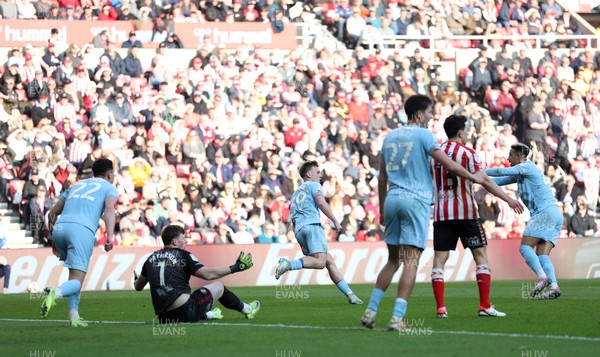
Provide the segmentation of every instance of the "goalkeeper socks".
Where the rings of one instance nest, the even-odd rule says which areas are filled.
[[[480,306],[486,309],[491,307],[490,299],[491,279],[491,272],[488,264],[484,264],[476,266],[476,277],[478,285],[480,300]]]
[[[291,260],[290,263],[290,270],[299,270],[303,268],[304,266],[304,262],[302,258],[301,259]]]
[[[249,305],[245,303],[243,303],[243,307],[241,311],[242,313],[247,315],[248,314],[252,312],[252,307]]]
[[[431,276],[433,291],[437,306],[438,309],[444,307],[445,307],[444,296],[444,276],[443,269],[435,268],[432,271]]]
[[[81,285],[80,281],[75,279],[71,279],[62,284],[57,288],[55,292],[56,294],[56,298],[67,297],[77,293],[81,290]]]
[[[547,255],[539,255],[538,258],[542,267],[544,271],[551,280],[552,283],[551,288],[555,289],[558,288],[557,279],[556,280],[555,270],[552,262],[549,256]]]
[[[381,301],[384,295],[384,291],[380,289],[376,288],[374,288],[368,305],[368,308],[376,312]]]
[[[347,284],[344,279],[343,279],[336,283],[336,285],[340,291],[346,295],[347,295],[352,293],[352,291]]]
[[[229,309],[235,310],[243,312],[244,307],[245,308],[244,304],[235,294],[230,291],[225,287],[224,286],[224,291],[222,296],[218,301],[225,307]]]
[[[527,264],[536,274],[539,280],[547,277],[541,265],[539,260],[532,247],[527,245],[521,245],[519,250],[521,254],[525,260]]]
[[[396,317],[402,318],[405,316],[407,308],[408,302],[405,300],[401,298],[397,298],[395,304],[393,312],[393,316],[398,316]]]

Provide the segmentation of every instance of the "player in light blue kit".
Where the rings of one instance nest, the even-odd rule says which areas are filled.
[[[111,250],[114,235],[115,217],[115,207],[118,197],[118,192],[113,184],[114,178],[114,170],[112,161],[107,159],[97,159],[92,166],[94,178],[83,180],[78,182],[61,194],[58,200],[49,213],[49,231],[53,237],[53,251],[69,270],[69,280],[55,289],[50,287],[46,288],[47,294],[41,306],[41,314],[43,318],[47,317],[50,310],[56,303],[56,299],[63,297],[68,298],[69,320],[69,325],[75,327],[84,327],[88,325],[79,315],[78,309],[81,289],[90,261],[95,241],[95,234],[99,225],[99,221],[103,214],[106,225],[107,239],[105,246],[107,252]]]
[[[291,261],[285,258],[280,258],[275,277],[279,279],[284,273],[290,270],[309,269],[320,269],[327,268],[331,279],[336,285],[347,297],[350,304],[363,304],[362,300],[357,297],[348,286],[331,255],[327,251],[327,244],[323,229],[321,225],[320,210],[334,223],[337,232],[341,231],[341,225],[335,217],[324,197],[324,193],[321,186],[322,173],[316,161],[308,161],[301,166],[299,173],[304,181],[300,187],[295,191],[291,198],[290,217],[294,227],[296,238],[305,257]]]
[[[438,142],[430,131],[426,129],[432,117],[433,102],[425,95],[415,95],[408,98],[405,104],[405,111],[408,119],[407,125],[391,131],[384,140],[380,159],[379,196],[381,224],[385,226],[385,239],[388,249],[388,259],[378,276],[367,308],[361,320],[363,325],[369,328],[374,328],[376,312],[386,290],[389,286],[394,274],[403,262],[404,267],[398,283],[398,290],[393,315],[388,325],[388,329],[397,331],[407,328],[403,321],[410,296],[414,287],[419,260],[426,243],[434,195],[434,190],[429,163],[430,156],[454,174],[478,183],[482,182],[485,176],[482,172],[473,175],[439,149]]]
[[[561,292],[556,279],[554,267],[549,255],[556,243],[563,223],[563,216],[559,209],[551,189],[544,179],[544,175],[534,163],[527,160],[530,150],[526,145],[519,143],[511,146],[508,159],[512,167],[508,168],[497,168],[485,170],[488,175],[494,177],[494,181],[499,185],[517,183],[520,197],[529,210],[531,217],[524,232],[520,248],[520,252],[527,264],[538,277],[535,287],[530,293],[533,298],[549,286],[551,287],[540,295],[540,299],[554,299],[560,296]]]

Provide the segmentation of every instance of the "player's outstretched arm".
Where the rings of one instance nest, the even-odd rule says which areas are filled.
[[[196,270],[193,275],[202,279],[207,280],[215,280],[221,278],[225,276],[250,269],[253,265],[251,253],[245,254],[244,252],[240,252],[240,254],[234,264],[228,267],[202,267]]]
[[[116,198],[111,196],[110,196],[105,199],[104,220],[106,224],[106,232],[107,236],[105,246],[105,251],[110,251],[113,247],[114,234],[114,230],[116,222],[115,211]]]
[[[477,183],[481,183],[479,180],[482,178],[476,177],[468,171],[463,167],[448,157],[443,151],[438,149],[431,153],[431,156],[446,169],[456,175],[472,181]]]
[[[328,218],[333,222],[334,222],[336,232],[341,232],[342,227],[335,217],[330,207],[323,196],[321,195],[315,195],[314,197],[315,201],[320,209],[326,216]]]
[[[509,196],[483,171],[479,171],[473,175],[480,178],[481,184],[484,188],[497,197],[508,203],[509,206],[516,212],[520,214],[524,212],[524,207],[518,200],[514,199]]]
[[[516,166],[511,166],[513,167],[505,168],[494,168],[486,169],[485,172],[488,176],[494,177],[509,176],[518,176],[522,174],[522,171],[520,167]]]

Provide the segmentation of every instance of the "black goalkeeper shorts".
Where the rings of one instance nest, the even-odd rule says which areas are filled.
[[[173,310],[168,311],[158,316],[159,323],[175,323],[196,322],[202,319],[206,319],[206,314],[211,308],[213,303],[213,299],[212,295],[208,289],[202,287],[193,292],[190,296],[190,299],[185,304]]]

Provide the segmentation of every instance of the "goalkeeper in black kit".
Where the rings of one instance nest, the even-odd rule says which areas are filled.
[[[164,244],[164,248],[153,253],[144,263],[140,276],[136,278],[134,285],[136,290],[141,291],[149,282],[154,309],[160,323],[195,322],[204,319],[219,319],[224,318],[219,307],[212,310],[213,304],[217,299],[225,308],[239,311],[252,320],[261,307],[259,301],[254,301],[248,304],[243,302],[220,282],[215,282],[202,287],[191,293],[189,280],[192,275],[205,280],[215,280],[231,274],[246,270],[253,266],[251,253],[245,254],[241,252],[234,265],[227,267],[207,267],[201,264],[195,256],[185,250],[186,244],[186,238],[184,229],[177,225],[169,225],[163,231],[161,235]]]

